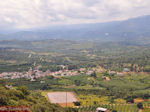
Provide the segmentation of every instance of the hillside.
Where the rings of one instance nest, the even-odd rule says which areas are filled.
[[[51,104],[48,102],[46,98],[41,95],[41,92],[37,91],[32,91],[28,90],[25,86],[22,86],[15,88],[12,87],[4,84],[6,83],[2,80],[0,80],[0,106],[17,106],[21,105],[20,106],[24,105],[25,106],[29,106],[31,111],[32,112],[49,112],[53,111],[58,112],[64,112],[64,109],[57,105]]]

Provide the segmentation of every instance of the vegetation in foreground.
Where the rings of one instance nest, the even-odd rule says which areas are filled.
[[[31,112],[54,112],[52,111],[59,112],[65,112],[63,108],[58,105],[52,104],[51,104],[47,101],[45,97],[43,97],[39,91],[29,91],[25,86],[21,86],[16,88],[12,88],[10,89],[4,86],[6,84],[2,81],[0,81],[0,106],[29,106],[31,110]]]

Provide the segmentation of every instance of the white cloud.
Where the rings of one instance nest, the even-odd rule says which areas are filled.
[[[16,28],[20,28],[24,29],[25,28],[29,28],[47,26],[55,25],[60,24],[72,24],[81,23],[100,22],[127,19],[127,18],[150,14],[150,8],[149,10],[150,0],[0,0],[0,27],[8,27],[8,26]]]

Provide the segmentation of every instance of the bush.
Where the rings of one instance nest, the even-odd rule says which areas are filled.
[[[80,106],[82,104],[79,102],[73,102],[75,106]]]

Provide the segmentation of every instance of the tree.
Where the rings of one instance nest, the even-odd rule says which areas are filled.
[[[0,106],[7,105],[8,99],[5,95],[0,95]]]
[[[75,80],[74,82],[76,86],[80,86],[81,82],[80,80]]]
[[[50,79],[54,79],[54,76],[49,76],[46,78]]]
[[[91,74],[91,78],[92,77],[96,78],[97,77],[96,72],[94,72]]]
[[[0,79],[0,85],[5,86],[6,82],[6,81]]]
[[[26,86],[22,86],[17,89],[19,90],[25,95],[29,95],[30,93]]]
[[[75,106],[80,106],[82,104],[79,102],[73,102]]]
[[[43,90],[48,90],[52,88],[47,84],[43,86],[42,89]]]
[[[139,109],[143,109],[143,104],[142,103],[138,103],[137,106]]]

